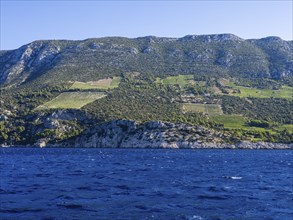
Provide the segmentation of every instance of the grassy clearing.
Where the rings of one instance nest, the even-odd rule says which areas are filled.
[[[245,117],[244,117],[240,115],[220,115],[218,116],[214,116],[210,117],[211,120],[217,122],[215,123],[223,124],[225,128],[234,129],[238,129],[240,128],[245,129],[245,125],[246,121]]]
[[[245,97],[266,98],[279,98],[292,99],[293,97],[293,88],[288,86],[283,86],[278,90],[262,89],[250,88],[241,86],[237,86],[233,85],[232,87],[235,89],[239,89],[240,91],[240,93],[233,93],[230,95],[238,96],[242,98]]]
[[[293,124],[286,124],[282,125],[275,129],[281,131],[286,129],[290,132],[288,133],[293,133]]]
[[[189,112],[201,113],[205,113],[209,115],[219,115],[223,114],[220,105],[214,104],[200,104],[188,103],[184,103],[183,106],[183,110]]]
[[[241,92],[240,94],[236,93],[235,95],[237,95],[241,97],[248,97],[265,98],[272,98],[270,97],[277,98],[281,98],[292,99],[293,97],[293,88],[288,86],[284,86],[277,90],[259,89],[243,87],[239,86],[235,86],[235,88],[240,90]]]
[[[187,103],[183,104],[183,110],[188,112],[192,112],[199,113],[197,112],[204,113],[205,113],[205,104],[196,104],[190,103]]]
[[[251,127],[246,125],[247,119],[244,117],[240,115],[220,115],[218,116],[211,116],[210,119],[215,122],[221,124],[223,124],[225,128],[232,129],[241,129],[249,131],[249,130],[252,131],[271,132],[269,133],[274,134],[276,133],[276,130],[280,131],[285,129],[285,128],[292,132],[293,134],[293,126],[292,124],[288,125],[281,125],[281,126],[277,128],[269,129],[258,127]]]
[[[195,83],[193,79],[193,75],[180,75],[176,76],[170,76],[166,78],[162,79],[158,78],[156,79],[156,83],[161,83],[165,85],[176,85],[183,86]]]
[[[101,92],[65,92],[60,94],[60,95],[46,103],[37,107],[36,110],[47,109],[61,108],[64,109],[78,109],[87,104],[92,102],[105,96],[105,94]]]
[[[121,78],[119,77],[116,77],[112,78],[102,79],[97,81],[81,82],[77,82],[77,81],[73,83],[73,85],[69,88],[72,89],[88,90],[99,89],[104,90],[117,88],[118,87],[121,80]]]
[[[227,79],[221,79],[220,82],[223,86],[227,86],[231,88],[230,95],[237,96],[243,98],[247,97],[262,98],[276,98],[293,99],[293,87],[287,86],[283,86],[279,89],[278,90],[266,89],[259,89],[251,87],[237,86],[236,87],[235,83]],[[241,92],[239,93],[235,93],[231,92],[234,90],[238,90]]]

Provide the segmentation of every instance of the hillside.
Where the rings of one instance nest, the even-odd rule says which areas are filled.
[[[277,37],[269,37],[261,39],[245,40],[231,34],[190,36],[179,38],[160,38],[152,36],[132,39],[119,37],[89,39],[81,41],[51,40],[34,42],[11,51],[0,51],[0,145],[68,146],[73,145],[96,146],[109,145],[109,140],[115,137],[115,146],[133,147],[127,145],[151,147],[217,147],[222,148],[228,145],[234,146],[254,146],[264,148],[277,148],[278,143],[289,144],[293,142],[293,41],[285,41]],[[263,142],[277,143],[273,145],[262,144]],[[256,145],[246,144],[257,141]],[[102,131],[105,127],[110,131]],[[115,134],[116,129],[121,136]],[[108,145],[102,140],[108,140]]]
[[[114,76],[118,76],[122,73],[131,72],[150,73],[160,77],[168,75],[189,74],[206,74],[211,75],[251,77],[261,77],[277,79],[293,76],[293,42],[283,40],[277,37],[271,37],[255,40],[245,40],[231,34],[223,34],[219,35],[190,35],[180,38],[161,38],[152,36],[130,39],[131,38],[114,37],[90,39],[79,41],[56,40],[36,41],[12,51],[0,51],[0,84],[5,85],[32,83],[39,84],[54,84],[61,81],[66,82],[70,80],[75,81],[89,81]]]

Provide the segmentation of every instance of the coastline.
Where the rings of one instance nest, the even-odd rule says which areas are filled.
[[[35,144],[19,145],[2,145],[2,147],[15,147],[22,148],[26,147],[47,148],[126,148],[173,149],[289,149],[293,150],[293,143],[286,144],[282,143],[258,142],[253,142],[241,140],[236,143],[229,142],[229,136],[222,133],[204,128],[200,126],[183,124],[178,124],[159,121],[154,121],[143,123],[137,123],[136,121],[128,120],[116,120],[101,124],[100,124],[88,129],[80,135],[76,137],[59,142],[45,138],[39,139]]]
[[[211,143],[193,144],[189,144],[189,148],[187,145],[181,145],[178,143],[164,144],[160,146],[155,147],[147,145],[141,145],[138,147],[129,146],[117,147],[100,147],[76,145],[65,144],[63,143],[47,144],[46,146],[42,147],[35,145],[2,145],[1,148],[110,148],[115,149],[113,148],[122,149],[217,149],[246,150],[244,149],[253,150],[262,150],[260,149],[269,150],[293,150],[293,143],[287,144],[280,143],[258,142],[250,142],[245,141],[235,144],[217,144]]]

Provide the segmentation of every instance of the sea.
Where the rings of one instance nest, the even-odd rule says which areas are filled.
[[[151,219],[168,220],[175,219],[198,220],[217,220],[268,219],[293,220],[293,150],[268,150],[178,149],[123,149],[45,148],[1,148],[0,153],[1,158],[0,163],[0,219],[32,220],[37,219],[47,220],[102,219]]]

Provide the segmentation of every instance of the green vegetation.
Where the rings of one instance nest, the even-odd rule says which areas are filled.
[[[162,79],[158,78],[156,80],[157,83],[161,83],[165,85],[178,85],[182,87],[187,86],[185,85],[193,84],[195,83],[193,79],[193,75],[180,75],[176,76],[170,76]]]
[[[78,89],[81,90],[102,90],[113,89],[118,87],[121,80],[121,77],[115,77],[111,78],[101,79],[97,81],[83,82],[77,82],[79,81],[74,82],[72,86],[69,88],[72,90]]]
[[[289,99],[293,99],[293,88],[288,86],[283,86],[279,89],[275,90],[269,89],[261,89],[251,88],[240,86],[235,86],[235,84],[232,88],[240,91],[240,93],[231,93],[232,95],[241,97],[242,98],[246,97],[263,98],[278,98]]]
[[[198,104],[188,103],[184,103],[183,106],[183,111],[191,112],[200,113],[198,112],[205,113],[206,113],[206,109],[205,104]]]
[[[0,142],[4,143],[5,142],[8,140],[8,136],[7,132],[8,134],[8,129],[7,129],[5,124],[4,122],[0,122]]]
[[[278,131],[284,131],[285,130],[289,133],[293,134],[293,124],[284,124],[276,128]]]
[[[203,113],[210,115],[221,115],[222,113],[221,106],[216,104],[208,104],[188,103],[184,103],[183,106],[183,110],[188,112]]]
[[[246,121],[245,117],[244,117],[240,115],[221,115],[217,116],[214,116],[210,117],[211,120],[219,124],[222,124],[225,128],[232,129],[236,129],[245,128]]]
[[[16,83],[21,84],[31,83],[35,81],[42,85],[46,84],[53,85],[60,82],[76,81],[81,82],[86,82],[96,79],[108,78],[129,72],[138,72],[143,75],[151,73],[156,77],[164,78],[167,76],[175,76],[179,74],[187,75],[191,74],[224,77],[230,76],[240,78],[269,78],[278,80],[292,75],[291,67],[292,42],[280,39],[268,38],[256,40],[240,40],[236,36],[230,35],[206,35],[204,36],[186,36],[178,39],[174,39],[151,37],[131,38],[115,37],[88,39],[81,41],[68,41],[64,40],[44,41],[37,41],[30,44],[30,48],[35,48],[30,58],[23,64],[28,67],[19,74],[11,74],[9,78],[4,79],[5,83],[12,84]],[[14,50],[16,51],[4,51],[0,52],[1,59],[0,64],[1,68],[12,61],[11,59],[22,51]],[[41,63],[36,59],[39,53],[48,54],[48,50],[53,50],[52,56],[45,56]],[[63,55],[55,59],[58,54]],[[287,76],[281,75],[288,72]],[[7,71],[13,72],[12,68]]]
[[[268,128],[270,127],[270,123],[265,121],[257,120],[251,120],[247,122],[247,125],[251,127],[257,127],[264,128]]]
[[[103,118],[104,120],[123,119],[135,120],[143,122],[157,120],[172,122],[181,122],[193,124],[199,124],[207,126],[213,125],[201,114],[191,114],[182,112],[182,105],[172,101],[178,94],[175,88],[168,86],[152,84],[141,84],[136,86],[131,83],[122,82],[117,90],[116,89],[105,98],[86,105],[81,109],[98,118]]]
[[[46,87],[34,90],[24,89],[16,90],[12,93],[5,92],[2,98],[2,109],[9,109],[12,115],[8,120],[0,122],[0,143],[34,143],[41,138],[46,138],[53,141],[60,141],[77,136],[85,129],[98,123],[116,119],[125,119],[143,122],[158,120],[176,123],[184,123],[200,125],[218,134],[222,134],[232,142],[236,142],[242,140],[280,142],[288,143],[293,141],[292,122],[293,112],[293,101],[289,99],[261,98],[243,98],[229,95],[215,94],[205,94],[215,85],[220,89],[224,88],[217,84],[218,78],[196,77],[194,75],[186,77],[182,76],[165,78],[159,84],[154,75],[122,74],[119,86],[105,92],[98,92],[97,85],[91,85],[89,81],[78,88],[73,88],[72,84],[58,87]],[[72,109],[69,111],[79,111],[76,116],[64,120],[60,119],[56,123],[54,118],[48,123],[46,118],[52,118],[55,113],[59,111],[54,108],[65,109]],[[35,109],[39,111],[30,111]]]
[[[238,86],[248,87],[260,89],[268,89],[275,90],[279,89],[282,85],[282,83],[278,81],[272,79],[264,78],[238,78],[234,80],[236,82],[229,84],[233,86],[234,84]],[[289,83],[285,83],[285,84],[290,85]],[[284,79],[283,82],[285,82]]]
[[[100,92],[64,92],[55,98],[37,107],[36,110],[48,109],[59,108],[78,109],[85,105],[94,101],[101,98],[105,97],[105,94]]]
[[[79,135],[84,129],[78,124],[76,119],[74,120],[59,120],[60,125],[59,128],[52,128],[48,129],[48,128],[43,129],[39,129],[42,130],[33,135],[32,136],[34,142],[41,138],[48,138],[52,139],[57,142],[66,139]],[[70,129],[62,129],[62,127],[70,127]]]
[[[235,78],[233,79],[222,79],[218,81],[217,85],[222,91],[225,94],[236,96],[243,98],[277,98],[288,99],[293,100],[293,87],[289,85],[290,83],[285,84],[279,81],[272,80],[268,79],[251,79]]]
[[[281,124],[292,124],[293,120],[293,100],[283,99],[269,99],[251,98],[247,99],[231,96],[226,95],[221,97],[222,101],[222,107],[224,114],[240,114],[250,118],[271,122],[277,122]]]
[[[237,138],[241,140],[257,141],[280,142],[288,143],[292,142],[293,138],[292,124],[284,125],[279,125],[275,123],[269,123],[264,121],[258,120],[250,120],[247,118],[240,115],[222,115],[218,116],[213,116],[209,119],[216,123],[225,130],[229,130],[232,134],[232,137]]]
[[[22,57],[13,53],[23,53],[19,51],[0,52],[0,66],[10,72],[9,78],[3,78],[5,85],[16,85],[16,87],[1,89],[0,126],[0,143],[34,143],[41,138],[47,138],[53,141],[59,141],[77,136],[86,128],[91,128],[94,124],[115,119],[126,119],[144,122],[158,120],[200,125],[213,132],[231,139],[235,142],[242,140],[280,142],[288,143],[293,141],[293,80],[290,68],[292,49],[292,43],[280,39],[238,40],[233,36],[220,36],[188,36],[176,40],[148,37],[134,39],[122,38],[111,38],[89,39],[82,41],[49,41],[35,42],[31,48],[37,48],[29,59],[29,63],[23,60],[26,67],[22,73],[13,74],[13,69],[6,68],[6,63],[13,63],[10,57]],[[38,53],[47,54],[47,48],[58,48],[57,54],[63,54],[56,59],[55,55],[45,57],[43,63],[38,62]],[[59,117],[63,111],[67,112],[65,118]],[[56,113],[59,119],[53,118]]]

